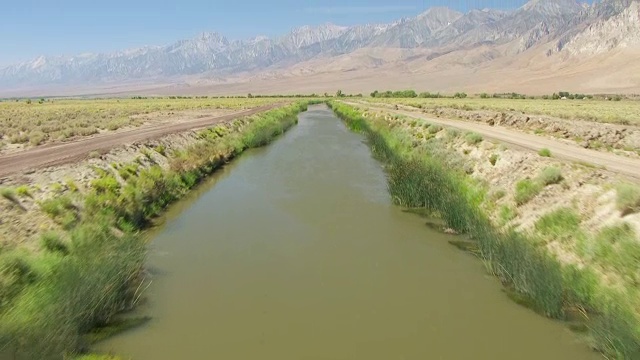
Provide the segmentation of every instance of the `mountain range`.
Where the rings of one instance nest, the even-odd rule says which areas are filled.
[[[414,17],[400,19],[392,23],[340,26],[328,23],[318,26],[302,26],[278,38],[257,37],[245,40],[230,40],[218,33],[203,33],[194,38],[163,46],[151,46],[112,53],[51,57],[43,57],[0,69],[0,90],[4,94],[41,90],[55,93],[57,89],[77,89],[82,92],[98,89],[158,89],[161,84],[166,92],[178,89],[224,88],[243,91],[237,84],[261,83],[266,90],[269,82],[283,86],[288,78],[293,85],[301,83],[301,77],[314,77],[328,83],[332,77],[337,82],[360,79],[361,89],[379,84],[363,78],[379,75],[381,88],[391,88],[405,85],[419,78],[445,91],[448,86],[444,78],[449,78],[452,87],[473,88],[460,77],[477,82],[486,78],[485,86],[498,90],[509,90],[529,84],[538,90],[544,79],[565,79],[582,90],[607,91],[637,91],[640,87],[640,75],[632,75],[640,61],[640,0],[602,0],[591,5],[570,0],[531,0],[520,8],[508,11],[490,9],[474,10],[463,13],[444,7],[434,7]],[[519,75],[514,82],[487,76],[500,70]],[[583,73],[589,85],[585,85],[576,74]]]

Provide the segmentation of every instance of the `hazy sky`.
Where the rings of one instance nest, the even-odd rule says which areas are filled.
[[[19,1],[3,1],[0,12],[0,66],[31,59],[39,55],[69,55],[87,52],[103,52],[147,45],[164,45],[180,39],[190,38],[204,31],[214,31],[222,33],[232,40],[262,35],[272,36],[284,34],[293,27],[331,22],[341,25],[348,25],[370,22],[386,22],[405,16],[413,16],[432,6],[447,6],[463,11],[473,8],[514,8],[522,5],[526,0],[335,0],[227,0],[223,1],[189,0],[168,1],[158,0],[109,0],[99,1],[77,0],[23,0]]]

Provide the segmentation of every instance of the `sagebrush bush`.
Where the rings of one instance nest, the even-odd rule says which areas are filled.
[[[617,208],[625,215],[631,213],[640,212],[640,185],[633,184],[629,183],[622,183],[617,186],[616,190],[617,194],[616,199]]]
[[[546,148],[542,148],[544,149],[539,150],[538,155],[544,157],[551,157],[552,155],[550,150]]]
[[[4,188],[0,188],[0,195],[6,199],[12,202],[17,203],[19,202],[16,196],[15,190],[11,188],[7,187],[2,187]]]
[[[431,134],[435,134],[443,130],[442,126],[433,124],[435,125],[429,125],[428,132]]]
[[[479,134],[471,132],[472,133],[468,133],[465,135],[465,139],[468,145],[475,145],[479,143],[483,140],[483,137]]]
[[[574,240],[581,236],[580,231],[581,218],[577,211],[571,208],[560,208],[544,215],[536,222],[535,227],[536,231],[547,239],[554,240],[567,241]]]
[[[29,187],[26,185],[22,185],[16,188],[16,192],[19,196],[26,197],[32,197]]]
[[[497,162],[499,158],[499,155],[495,154],[492,154],[489,159],[489,162],[491,163],[494,167]]]
[[[52,232],[46,232],[41,237],[41,243],[43,248],[48,251],[55,252],[67,255],[68,251],[68,247],[65,243],[61,238],[59,234]]]
[[[539,174],[538,180],[545,186],[559,183],[563,180],[562,171],[559,167],[547,167]]]
[[[536,181],[529,179],[525,179],[516,183],[515,188],[515,192],[514,199],[519,207],[520,206],[525,204],[531,200],[541,192],[542,186]]]

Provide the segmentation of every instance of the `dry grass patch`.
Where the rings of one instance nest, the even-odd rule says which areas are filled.
[[[547,115],[565,119],[593,121],[629,125],[640,125],[640,119],[637,115],[640,111],[640,101],[615,101],[593,100],[571,100],[566,101],[560,100],[526,99],[474,98],[458,99],[442,98],[388,99],[375,98],[366,100],[372,102],[407,105],[425,109],[448,108],[467,110],[490,110],[500,112],[518,111],[529,114],[542,115]]]
[[[112,131],[127,127],[137,127],[143,124],[145,120],[139,115],[163,112],[170,112],[190,110],[223,109],[239,109],[255,107],[279,101],[278,99],[173,99],[102,99],[80,100],[53,100],[40,103],[12,102],[0,102],[0,139],[9,144],[21,144],[33,146],[80,137],[93,135],[101,131]]]

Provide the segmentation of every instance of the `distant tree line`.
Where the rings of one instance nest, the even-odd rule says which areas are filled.
[[[265,95],[248,93],[247,95],[212,96],[179,96],[157,97],[152,97],[134,96],[130,98],[135,100],[156,99],[170,99],[174,100],[179,99],[232,99],[255,98],[309,98],[332,97],[329,93],[319,94],[314,93],[310,94],[294,94],[284,95],[286,94]],[[363,94],[346,94],[339,90],[332,96],[339,97],[363,97]]]
[[[451,96],[446,96],[439,93],[435,93],[425,92],[418,93],[414,90],[387,91],[381,92],[376,90],[369,95],[373,98],[445,98],[449,97],[458,98],[466,98],[467,94],[463,92],[458,92]]]
[[[563,91],[561,91],[557,93],[553,93],[552,95],[543,95],[542,98],[545,99],[559,100],[560,99],[568,99],[572,100],[577,99],[593,99],[593,95],[588,95],[576,93],[577,94],[573,94],[569,92]]]

